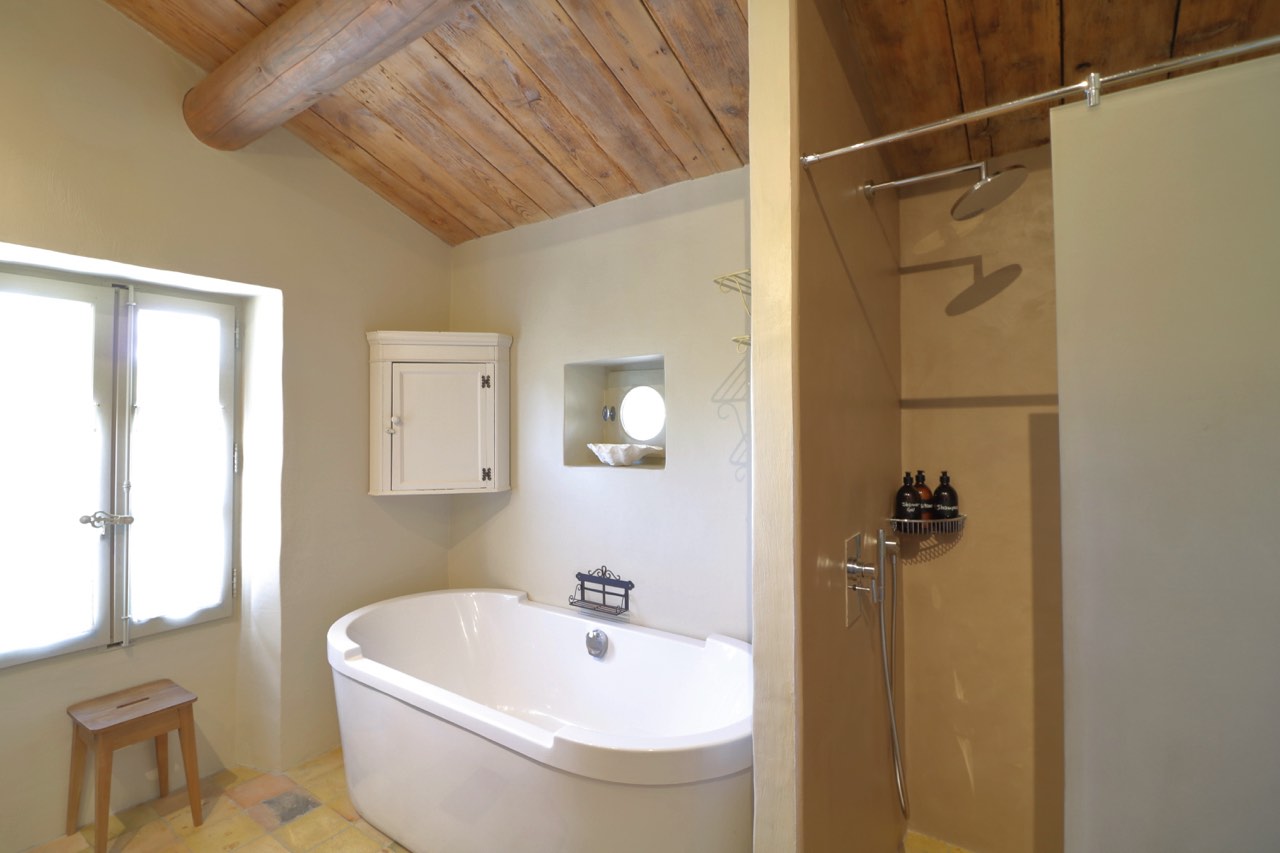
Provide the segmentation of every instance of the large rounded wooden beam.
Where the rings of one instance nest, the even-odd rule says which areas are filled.
[[[301,112],[331,92],[446,21],[474,0],[301,0],[187,93],[183,103],[184,118],[195,136],[209,146],[224,150],[238,150]]]

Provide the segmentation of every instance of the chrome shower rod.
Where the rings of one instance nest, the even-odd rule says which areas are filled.
[[[972,111],[825,152],[805,155],[800,158],[801,164],[806,167],[819,161],[880,146],[923,134],[974,122],[1010,112],[1043,102],[1062,99],[1077,94],[1084,95],[1089,106],[1097,105],[1103,86],[1139,79],[1188,67],[1206,64],[1248,53],[1280,47],[1280,34],[1216,50],[1164,61],[1147,66],[1104,76],[1092,72],[1085,81],[1044,92]]]

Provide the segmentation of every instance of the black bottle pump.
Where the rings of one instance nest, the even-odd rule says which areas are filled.
[[[923,470],[918,470],[915,478],[914,485],[918,495],[920,507],[920,513],[919,517],[924,520],[930,520],[934,518],[933,493],[928,486],[926,482],[925,475]]]
[[[917,520],[921,517],[919,495],[913,483],[911,474],[908,470],[904,475],[903,485],[896,494],[893,513],[893,518],[904,520]]]
[[[933,493],[933,509],[936,519],[956,519],[959,515],[958,495],[955,489],[951,486],[948,471],[943,471],[940,476],[939,485]]]

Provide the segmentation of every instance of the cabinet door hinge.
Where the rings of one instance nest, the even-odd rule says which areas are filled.
[[[233,329],[234,339],[234,349],[238,352],[241,348],[241,327],[239,321],[237,320],[234,325]]]
[[[491,376],[487,375],[481,375],[481,388],[491,388]]]
[[[241,464],[241,451],[238,442],[233,444],[233,474],[240,474]]]
[[[482,481],[490,481],[493,479],[492,474],[492,468],[482,468]]]

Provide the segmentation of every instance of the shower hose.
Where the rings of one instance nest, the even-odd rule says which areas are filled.
[[[891,568],[888,579],[892,581],[892,597],[881,595],[878,610],[884,683],[891,737],[892,753],[899,804],[904,818],[909,816],[909,805],[895,712],[892,668],[892,662],[895,658],[897,614],[897,600],[900,583],[897,548],[890,550]],[[884,611],[886,598],[890,598],[891,618],[892,623],[886,636],[886,622]]]

